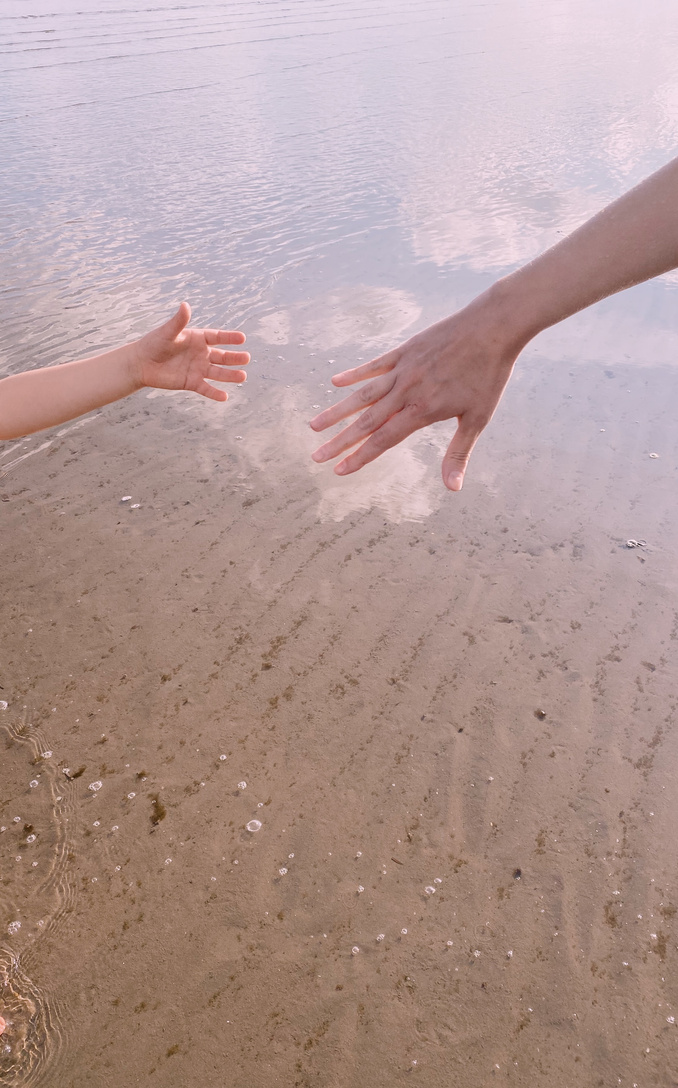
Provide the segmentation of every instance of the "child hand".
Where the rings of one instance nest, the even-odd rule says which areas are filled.
[[[183,301],[176,314],[161,326],[142,337],[134,346],[134,367],[138,386],[194,391],[205,397],[222,402],[228,399],[226,391],[212,387],[205,379],[223,382],[243,383],[247,378],[244,370],[227,368],[244,366],[250,361],[250,354],[244,351],[234,352],[221,350],[217,345],[240,345],[247,339],[241,331],[187,328],[191,313],[189,305]]]

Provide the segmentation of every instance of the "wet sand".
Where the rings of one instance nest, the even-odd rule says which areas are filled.
[[[448,496],[438,478],[447,427],[424,432],[358,476],[342,480],[308,462],[312,381],[283,381],[285,362],[320,379],[352,361],[355,344],[293,346],[300,332],[292,316],[287,345],[250,336],[257,374],[223,409],[186,397],[136,397],[66,432],[28,439],[3,465],[50,441],[52,445],[9,468],[0,482],[3,521],[2,730],[2,922],[4,957],[0,1012],[10,1023],[0,1066],[6,1084],[299,1086],[486,1085],[678,1085],[676,954],[676,654],[678,647],[674,418],[678,371],[638,360],[601,366],[528,352],[475,456],[464,493]]]

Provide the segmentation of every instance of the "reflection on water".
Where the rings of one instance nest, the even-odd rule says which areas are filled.
[[[415,11],[402,0],[339,3],[319,0],[169,4],[138,9],[114,3],[7,0],[0,18],[0,145],[4,164],[2,262],[5,316],[0,362],[3,370],[46,362],[138,332],[187,295],[199,320],[244,320],[268,310],[272,295],[302,291],[306,274],[329,291],[345,280],[411,291],[413,261],[468,274],[442,297],[440,278],[427,284],[441,307],[482,286],[483,273],[498,273],[525,259],[673,153],[678,136],[675,9],[665,0],[651,0],[640,16],[632,0],[588,4],[567,0],[545,7],[536,0],[478,5],[428,0]]]

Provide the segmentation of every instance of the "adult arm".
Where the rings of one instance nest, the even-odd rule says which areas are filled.
[[[450,490],[460,491],[469,458],[477,439],[493,415],[520,351],[542,330],[612,294],[678,267],[678,159],[674,159],[532,262],[499,281],[462,310],[412,337],[399,347],[363,365],[336,375],[332,383],[342,388],[367,379],[367,384],[314,418],[310,427],[319,432],[363,410],[360,416],[312,454],[317,463],[331,460],[358,446],[334,468],[339,476],[355,472],[416,430],[436,421],[457,417],[457,429],[443,461],[443,481]]]
[[[208,384],[207,379],[223,382],[245,382],[246,372],[228,367],[243,367],[249,360],[248,353],[223,351],[216,345],[241,345],[245,340],[244,334],[238,331],[187,328],[191,308],[184,302],[172,318],[140,339],[95,357],[10,376],[0,380],[0,440],[12,439],[36,432],[71,419],[149,386],[162,388],[191,390],[213,400],[226,401],[227,393]]]

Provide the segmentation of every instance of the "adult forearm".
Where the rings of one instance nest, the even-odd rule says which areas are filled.
[[[12,439],[59,424],[126,396],[140,387],[135,371],[129,344],[96,357],[7,377],[0,382],[0,440]]]
[[[540,331],[612,294],[661,274],[678,266],[678,159],[675,159],[596,215],[558,244],[527,265],[495,284],[489,291],[503,310],[518,342],[525,343]]]

